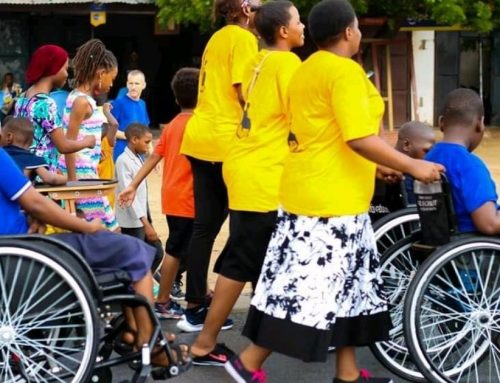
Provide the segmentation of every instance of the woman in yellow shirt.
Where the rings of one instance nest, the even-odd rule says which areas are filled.
[[[289,130],[287,91],[290,79],[302,61],[290,49],[304,45],[304,26],[301,22],[298,10],[288,1],[272,1],[261,6],[255,13],[255,26],[266,47],[251,59],[244,70],[242,86],[245,102],[242,122],[223,164],[223,176],[228,189],[230,224],[230,241],[216,263],[216,270],[219,274],[212,302],[202,331],[192,346],[193,364],[223,365],[230,355],[218,353],[214,359],[212,351],[216,345],[217,336],[234,305],[246,282],[251,282],[255,288],[277,216],[279,184],[288,148],[287,141]]]
[[[227,216],[227,192],[222,175],[222,164],[234,139],[236,128],[241,119],[243,100],[241,89],[243,72],[246,62],[257,53],[257,38],[249,31],[253,24],[253,8],[260,4],[260,0],[214,0],[214,15],[225,19],[227,25],[215,33],[208,42],[202,58],[197,105],[186,127],[180,151],[189,158],[192,168],[194,184],[195,216],[192,236],[186,260],[187,264],[187,284],[186,299],[188,304],[184,317],[176,324],[181,330],[189,332],[201,330],[208,310],[207,293],[207,273],[214,240]],[[228,329],[232,327],[232,322],[228,321],[223,328]]]
[[[361,37],[356,16],[348,0],[323,0],[312,8],[309,17],[309,31],[319,50],[308,58],[295,73],[291,80],[288,93],[290,105],[291,127],[298,144],[287,156],[280,189],[281,210],[267,252],[243,333],[254,343],[224,366],[237,382],[265,383],[265,375],[260,367],[273,350],[309,362],[326,360],[328,345],[337,347],[337,364],[335,382],[391,383],[392,379],[367,377],[357,369],[354,347],[388,339],[390,320],[378,272],[379,262],[368,210],[374,187],[376,164],[389,166],[423,181],[431,181],[439,178],[441,166],[405,156],[386,144],[377,134],[383,111],[383,101],[361,67],[350,58],[358,51]]]

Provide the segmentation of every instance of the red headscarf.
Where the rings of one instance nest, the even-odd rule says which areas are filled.
[[[68,53],[62,48],[56,45],[44,45],[35,50],[32,56],[26,72],[26,80],[29,85],[36,83],[41,79],[58,73],[65,63],[68,58]]]

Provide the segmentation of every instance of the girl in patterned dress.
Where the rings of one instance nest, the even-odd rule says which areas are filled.
[[[92,149],[85,149],[73,154],[68,154],[61,158],[59,164],[61,169],[68,177],[70,181],[81,179],[98,179],[98,167],[101,156],[101,147],[102,127],[104,122],[104,115],[99,112],[93,96],[109,92],[118,71],[116,58],[113,53],[108,50],[100,40],[92,39],[79,47],[73,60],[75,75],[75,88],[68,96],[63,117],[63,125],[66,131],[66,136],[70,139],[78,139],[85,135],[95,136],[96,144]],[[117,230],[118,226],[114,213],[106,196],[78,199],[75,207],[81,210],[87,219],[100,218],[109,230]]]
[[[358,52],[361,36],[356,15],[348,0],[322,0],[311,9],[308,26],[309,31],[319,50],[302,63],[290,80],[288,91],[291,128],[296,140],[286,159],[279,192],[281,208],[269,245],[243,332],[254,343],[224,365],[236,382],[266,382],[261,366],[273,350],[309,362],[326,361],[328,345],[337,348],[334,383],[392,383],[392,379],[368,377],[361,373],[356,364],[355,348],[388,339],[390,324],[387,304],[383,295],[375,240],[368,213],[374,185],[377,164],[389,166],[426,182],[438,179],[442,166],[408,157],[392,148],[377,135],[385,104],[361,66],[350,58]],[[379,171],[389,176],[399,173],[379,165]]]
[[[67,80],[68,54],[63,48],[55,45],[43,45],[33,52],[26,74],[26,80],[30,87],[17,99],[14,116],[27,118],[33,123],[34,138],[31,148],[32,152],[38,156],[43,157],[49,166],[49,170],[53,172],[57,171],[57,164],[60,153],[71,153],[86,148],[92,148],[95,143],[95,137],[81,135],[79,141],[69,139],[65,136],[60,118],[57,112],[57,106],[55,102],[48,94],[52,89],[62,87]]]

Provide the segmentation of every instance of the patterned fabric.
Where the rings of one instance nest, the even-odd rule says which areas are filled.
[[[59,154],[50,135],[56,129],[62,127],[61,121],[57,111],[57,106],[54,100],[46,94],[39,93],[29,98],[25,97],[24,94],[20,96],[16,103],[14,117],[26,117],[33,123],[34,139],[30,150],[36,155],[44,158],[49,166],[50,171],[55,172],[57,169]]]
[[[104,115],[99,111],[93,98],[86,94],[77,90],[73,90],[69,95],[67,99],[63,117],[63,125],[66,133],[68,128],[71,110],[73,103],[77,97],[85,97],[93,111],[92,115],[81,123],[77,138],[77,140],[81,140],[87,135],[93,135],[96,140],[96,144],[94,148],[87,148],[75,153],[75,159],[76,175],[77,179],[98,179],[98,167],[101,157],[101,146],[102,126],[105,121]],[[91,219],[100,218],[109,230],[114,230],[118,228],[114,212],[110,205],[108,198],[104,197],[79,199],[76,203],[76,208],[82,210],[87,219]],[[64,174],[67,174],[65,156],[61,156],[59,162],[59,167]]]
[[[327,218],[299,216],[280,211],[275,231],[270,241],[267,253],[252,303],[256,309],[270,316],[317,329],[328,330],[332,328],[337,318],[350,318],[362,315],[367,316],[387,311],[387,305],[382,293],[382,281],[378,274],[379,264],[373,232],[368,214]]]

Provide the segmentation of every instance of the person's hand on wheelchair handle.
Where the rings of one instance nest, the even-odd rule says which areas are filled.
[[[408,172],[411,175],[416,179],[424,183],[429,183],[441,179],[441,173],[444,173],[446,170],[443,165],[423,160],[413,160],[411,167]]]
[[[394,184],[402,181],[403,179],[403,173],[399,171],[393,169],[382,165],[377,165],[376,176],[380,179],[389,184]]]

